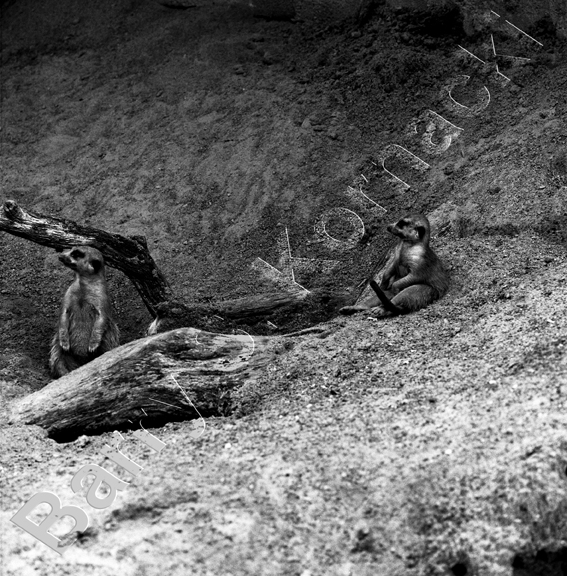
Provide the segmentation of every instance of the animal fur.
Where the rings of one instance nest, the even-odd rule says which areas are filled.
[[[449,288],[449,277],[438,257],[429,246],[430,236],[430,223],[424,215],[412,214],[387,227],[388,232],[400,239],[385,267],[380,284],[371,280],[370,285],[376,294],[364,303],[358,305],[344,307],[339,311],[344,314],[350,314],[371,309],[375,316],[383,316],[403,314],[421,309],[444,295]]]
[[[66,251],[59,256],[59,260],[66,266],[75,272],[75,278],[64,295],[57,329],[52,341],[49,364],[51,373],[55,379],[64,375],[119,345],[119,330],[112,316],[112,311],[106,283],[104,259],[102,255],[97,249],[87,246],[79,246]]]

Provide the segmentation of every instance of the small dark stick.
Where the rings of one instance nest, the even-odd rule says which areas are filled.
[[[386,310],[395,314],[399,314],[403,313],[403,310],[391,302],[391,301],[386,295],[375,281],[371,279],[370,286],[374,291],[382,303]]]

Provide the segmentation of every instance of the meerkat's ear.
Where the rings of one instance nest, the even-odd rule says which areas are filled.
[[[102,266],[102,262],[101,261],[97,259],[93,259],[90,263],[92,267],[95,274],[98,274]]]
[[[419,238],[421,239],[425,236],[426,230],[424,226],[418,226],[417,225],[416,230],[418,233]]]

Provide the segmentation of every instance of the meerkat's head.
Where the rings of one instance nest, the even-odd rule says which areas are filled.
[[[78,246],[70,249],[60,254],[59,259],[64,265],[73,270],[78,274],[82,276],[89,276],[104,275],[104,259],[99,250],[89,246]]]
[[[428,220],[425,216],[418,214],[411,214],[403,217],[396,223],[392,224],[387,227],[388,232],[399,238],[403,241],[413,244],[418,244],[420,243],[428,245],[430,236],[430,225]]]

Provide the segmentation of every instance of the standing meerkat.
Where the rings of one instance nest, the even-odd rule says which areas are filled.
[[[449,288],[449,277],[441,262],[429,245],[430,235],[430,223],[424,215],[412,214],[404,217],[394,224],[387,227],[388,232],[400,239],[388,261],[383,272],[380,286],[373,280],[369,283],[376,295],[359,305],[343,307],[340,312],[344,314],[352,314],[360,311],[371,310],[377,316],[385,316],[403,314],[420,309],[443,296]]]
[[[75,272],[75,279],[64,294],[57,330],[53,338],[49,362],[52,375],[56,378],[62,376],[119,345],[119,330],[112,317],[111,303],[108,296],[103,255],[95,248],[88,246],[79,246],[66,251],[59,256],[59,260],[66,266]]]

